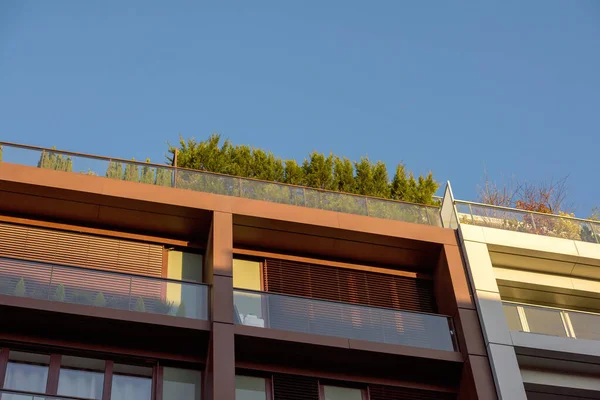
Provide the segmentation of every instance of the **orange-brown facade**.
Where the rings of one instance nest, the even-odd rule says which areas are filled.
[[[6,293],[0,295],[0,385],[8,379],[11,351],[49,353],[46,395],[60,395],[60,372],[67,355],[105,359],[102,399],[115,398],[114,376],[120,374],[118,365],[129,363],[151,368],[151,399],[163,399],[166,368],[192,369],[201,373],[201,399],[233,400],[236,396],[236,375],[260,377],[267,381],[266,397],[273,399],[324,399],[326,385],[354,388],[371,400],[400,399],[497,399],[478,317],[454,230],[437,227],[252,200],[0,163],[0,224],[20,229],[30,228],[161,247],[163,254],[162,268],[147,269],[148,274],[123,267],[127,262],[116,262],[122,269],[88,265],[75,246],[64,245],[41,260],[32,260],[33,251],[5,250],[0,243],[1,258],[9,265],[0,271],[13,280]],[[93,275],[105,270],[129,280],[129,287],[112,284],[110,294],[82,300],[63,301],[60,289],[49,280],[50,291],[39,290],[45,298],[35,298],[31,289],[46,269],[54,276],[87,273],[98,286],[105,281]],[[203,307],[189,303],[163,315],[157,311],[173,293],[204,293],[191,283],[171,281],[167,266],[171,249],[203,256],[201,283],[206,286],[207,296],[194,295],[195,302],[205,299]],[[261,292],[234,296],[234,259],[258,260],[261,266]],[[259,298],[269,316],[254,324],[240,319],[237,300],[245,297]],[[427,332],[427,327],[437,330],[441,316],[448,316],[451,347],[434,344],[442,332]],[[372,319],[373,312],[380,315],[384,340],[367,340],[379,326]],[[126,298],[127,308],[110,307],[109,300]],[[292,325],[302,312],[309,328]],[[365,290],[379,294],[377,299],[363,297]],[[25,275],[25,270],[36,270],[37,276]],[[6,236],[1,243],[17,243]],[[326,273],[336,278],[318,280]],[[417,292],[422,301],[408,297]],[[18,287],[24,275],[24,292]],[[161,303],[145,295],[151,292]],[[335,325],[340,312],[345,316]],[[384,324],[384,314],[392,319]]]

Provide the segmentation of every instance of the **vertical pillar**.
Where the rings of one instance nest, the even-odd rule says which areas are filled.
[[[455,333],[464,362],[459,395],[460,400],[473,399],[484,399],[494,400],[498,398],[496,392],[479,320],[466,274],[459,248],[455,245],[444,245],[435,270],[434,285],[439,312],[453,317],[455,324]]]
[[[506,320],[488,248],[480,228],[468,225],[461,225],[459,231],[467,268],[468,277],[471,283],[474,298],[479,314],[486,347],[492,369],[494,382],[498,393],[498,398],[502,400],[523,400],[527,398],[522,379],[519,366]]]
[[[233,275],[232,271],[233,257],[233,230],[232,215],[228,213],[214,212],[205,258],[204,278],[206,282],[212,285],[210,304],[211,330],[206,369],[204,377],[205,398],[212,400],[235,400],[235,369],[233,311]]]

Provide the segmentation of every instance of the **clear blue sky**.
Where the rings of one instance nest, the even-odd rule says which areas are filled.
[[[363,155],[386,162],[391,171],[400,160],[419,174],[432,170],[438,181],[451,180],[456,198],[472,200],[483,178],[484,164],[494,179],[512,175],[533,182],[569,174],[570,197],[579,216],[586,216],[593,205],[600,204],[599,161],[600,130],[600,1],[531,0],[484,2],[390,1],[221,1],[217,2],[119,1],[47,1],[0,0],[0,139],[76,151],[163,162],[168,141],[175,142],[180,134],[201,139],[216,131],[235,142],[268,149],[285,158],[303,159],[310,151],[332,152],[355,159]]]

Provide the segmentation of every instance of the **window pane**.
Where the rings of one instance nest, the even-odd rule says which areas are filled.
[[[563,337],[567,337],[564,325],[559,310],[537,308],[531,307],[524,307],[524,311],[526,316],[530,332]]]
[[[235,259],[233,261],[233,284],[235,288],[261,291],[260,262],[236,259]]]
[[[4,389],[24,390],[32,392],[44,393],[46,389],[48,370],[49,356],[37,354],[10,351],[6,374],[4,384]]]
[[[362,393],[360,389],[347,388],[331,386],[324,386],[325,400],[362,400]]]
[[[152,377],[152,368],[135,366],[120,364],[115,364],[113,371],[111,398],[113,400],[150,400],[151,396]]]
[[[105,362],[101,360],[67,356],[63,356],[61,362],[61,368],[59,378],[58,395],[72,396],[90,399],[101,399],[102,397],[104,378],[104,366]]]
[[[163,370],[163,399],[176,400],[201,400],[201,372],[199,371],[174,368],[165,367]]]
[[[236,400],[266,400],[266,381],[264,378],[241,376],[236,376],[236,392],[235,396]]]
[[[522,328],[518,312],[516,305],[508,304],[504,304],[503,307],[506,318],[508,324],[509,330],[516,331],[522,331]]]

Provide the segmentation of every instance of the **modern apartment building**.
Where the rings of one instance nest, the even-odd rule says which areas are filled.
[[[448,189],[442,206],[444,226],[458,228],[483,329],[487,349],[499,398],[507,400],[599,399],[600,392],[600,224],[596,222],[454,200]]]
[[[438,208],[297,187],[155,165],[2,143],[0,170],[0,400],[64,399],[191,400],[312,400],[497,399],[488,353],[497,354],[496,343],[511,351],[512,359],[503,352],[492,363],[514,361],[503,381],[517,375],[519,371],[506,321],[501,336],[486,346],[455,229],[443,227]],[[510,301],[522,301],[517,289],[511,289]],[[487,244],[474,241],[482,253]],[[523,333],[522,346],[532,341]]]

